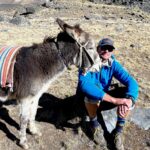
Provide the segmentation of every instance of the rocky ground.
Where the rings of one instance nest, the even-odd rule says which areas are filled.
[[[71,25],[78,23],[86,31],[92,34],[96,42],[103,37],[111,37],[115,42],[116,49],[115,54],[118,59],[138,81],[140,89],[139,94],[139,99],[135,110],[126,127],[124,135],[125,137],[125,150],[150,150],[150,119],[149,115],[150,107],[150,75],[149,68],[150,58],[149,46],[150,36],[150,15],[148,11],[144,11],[136,5],[132,6],[105,4],[80,0],[72,1],[60,0],[62,1],[51,1],[50,3],[41,5],[26,4],[6,5],[0,5],[0,45],[16,45],[27,46],[32,44],[41,42],[45,36],[55,36],[61,31],[55,21],[57,17],[61,18]],[[77,68],[73,67],[69,70],[61,77],[51,85],[48,91],[41,97],[37,117],[37,123],[43,134],[41,138],[31,136],[30,134],[27,135],[30,143],[30,149],[43,150],[74,150],[78,149],[80,150],[87,149],[85,150],[103,149],[103,147],[92,142],[88,137],[85,131],[84,125],[81,118],[83,113],[79,104],[78,100],[75,99],[75,94],[77,83]],[[0,150],[18,150],[22,149],[18,145],[18,140],[19,136],[18,132],[19,126],[19,106],[13,101],[3,104],[0,109]],[[105,113],[105,118],[108,122],[107,116],[110,116]],[[111,115],[109,119],[113,119]]]

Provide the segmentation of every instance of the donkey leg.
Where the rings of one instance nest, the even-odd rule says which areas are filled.
[[[28,98],[21,99],[20,114],[20,143],[19,141],[20,147],[21,145],[24,149],[28,149],[29,147],[27,141],[26,132],[28,121],[29,121],[30,113],[31,100],[29,99],[32,97],[26,97]]]
[[[30,113],[29,124],[28,125],[30,126],[28,126],[31,133],[34,135],[42,136],[41,132],[39,130],[36,126],[35,119],[37,111],[39,99],[39,97],[34,97],[32,100],[31,106],[30,109]]]

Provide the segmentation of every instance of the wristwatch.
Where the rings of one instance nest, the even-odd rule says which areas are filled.
[[[132,103],[132,108],[135,104],[135,102],[133,97],[128,95],[126,95],[126,96],[127,99],[131,99]]]

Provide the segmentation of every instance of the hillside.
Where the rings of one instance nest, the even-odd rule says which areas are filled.
[[[0,45],[13,45],[28,46],[33,44],[42,42],[45,36],[50,36],[55,37],[60,31],[60,29],[55,21],[58,16],[69,24],[73,25],[76,24],[80,24],[81,28],[93,35],[94,38],[97,43],[102,37],[111,37],[115,42],[116,49],[115,51],[115,55],[118,59],[131,74],[135,77],[139,84],[140,89],[138,102],[136,108],[150,109],[150,50],[149,52],[150,46],[149,42],[150,40],[150,15],[148,11],[145,11],[136,5],[128,6],[130,5],[121,5],[107,4],[82,0],[70,0],[69,2],[66,0],[56,1],[56,0],[44,5],[39,4],[37,5],[29,4],[0,5]],[[43,136],[39,138],[28,134],[28,139],[30,143],[30,150],[93,150],[97,149],[101,150],[104,148],[99,145],[94,144],[88,137],[85,132],[83,123],[81,119],[82,113],[81,109],[82,109],[75,99],[75,95],[77,83],[77,69],[73,66],[71,70],[66,71],[61,77],[52,84],[46,94],[44,94],[40,100],[37,118],[37,124],[41,130]],[[0,108],[0,150],[22,150],[18,145],[19,106],[13,101],[3,104]],[[150,149],[150,128],[145,130],[131,121],[127,123],[124,135],[125,137],[125,150],[146,150]]]

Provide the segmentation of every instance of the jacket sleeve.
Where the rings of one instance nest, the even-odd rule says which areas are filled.
[[[103,97],[105,94],[106,93],[102,90],[103,89],[99,87],[94,80],[95,80],[94,77],[93,78],[90,72],[85,75],[82,75],[82,73],[79,73],[79,81],[78,86],[79,88],[85,95],[86,96],[90,99],[94,101],[98,101],[103,99]]]
[[[138,91],[139,89],[137,81],[130,75],[127,71],[119,62],[115,61],[114,64],[115,62],[114,69],[114,74],[113,74],[116,79],[118,80],[127,87],[126,96],[128,97],[132,97],[132,99],[135,103],[137,101],[138,95]]]

